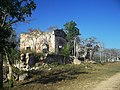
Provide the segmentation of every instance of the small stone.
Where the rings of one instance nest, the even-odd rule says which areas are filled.
[[[19,81],[22,81],[27,79],[28,77],[28,73],[25,73],[19,76]]]
[[[74,64],[81,64],[81,61],[79,60],[75,57],[73,61]]]

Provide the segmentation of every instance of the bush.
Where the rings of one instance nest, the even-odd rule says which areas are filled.
[[[13,80],[11,79],[12,80],[8,80],[8,83],[9,87],[13,87]]]

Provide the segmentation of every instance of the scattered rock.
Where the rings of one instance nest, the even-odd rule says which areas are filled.
[[[20,78],[19,77],[16,73],[13,73],[14,78],[16,81]]]
[[[6,83],[7,81],[7,76],[5,75],[3,75],[3,82]]]
[[[73,64],[81,64],[81,61],[79,60],[75,57],[73,61]]]
[[[27,79],[28,77],[28,73],[25,73],[19,76],[19,81],[22,81]]]
[[[53,68],[49,68],[48,71],[49,71]]]

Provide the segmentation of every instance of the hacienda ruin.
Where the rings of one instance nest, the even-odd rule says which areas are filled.
[[[50,53],[54,53],[58,54],[60,51],[65,45],[67,41],[66,40],[66,35],[64,31],[60,29],[56,29],[56,30],[51,31],[53,32],[42,32],[38,30],[35,30],[29,33],[22,33],[20,36],[20,50],[32,50],[36,52]]]

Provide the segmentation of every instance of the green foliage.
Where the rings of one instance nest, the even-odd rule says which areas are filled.
[[[12,50],[8,50],[11,48],[15,48],[17,43],[14,43],[15,40],[14,40],[13,29],[12,25],[18,22],[25,22],[27,17],[31,16],[33,9],[34,11],[36,7],[36,3],[35,5],[34,0],[0,0],[0,55],[2,52],[2,55],[6,53],[5,52],[10,54],[10,51]],[[3,80],[4,79],[0,78],[0,88],[2,88],[3,84]],[[0,65],[0,73],[4,72],[2,70],[2,66],[3,66],[1,62]],[[10,87],[12,84],[10,80],[10,82]]]
[[[7,24],[9,22],[11,24],[15,23],[19,21],[25,21],[25,18],[31,16],[32,12],[36,7],[36,3],[35,5],[34,0],[0,0],[0,18],[1,16],[0,21],[1,19],[0,23],[3,22],[4,19],[1,18],[4,17],[8,20]]]
[[[10,60],[12,64],[16,62],[16,60],[19,61],[20,59],[20,53],[18,49],[16,48],[10,48],[10,51],[8,53],[9,60]]]
[[[1,30],[0,35],[0,53],[4,53],[4,49],[9,49],[12,48],[10,47],[15,48],[17,44],[16,38],[16,34],[15,36],[14,29],[13,31],[11,27],[6,29],[5,28],[1,29],[0,30]],[[6,30],[3,30],[4,29]]]
[[[68,42],[69,42],[75,38],[73,37],[77,37],[75,36],[80,35],[79,30],[76,26],[77,26],[76,22],[74,21],[69,21],[71,22],[67,22],[64,26],[64,31],[65,31],[67,35],[67,38]]]
[[[0,47],[0,53],[5,54],[7,53],[7,56],[11,62],[12,63],[14,63],[14,61],[20,59],[20,55],[18,50],[17,47],[18,44],[16,43],[18,43],[15,31],[11,28],[7,28],[9,29],[3,30],[0,34],[1,34],[0,39],[1,37],[0,42],[1,42]]]
[[[12,26],[14,23],[21,22],[25,22],[27,17],[31,16],[33,9],[34,11],[36,7],[36,3],[35,5],[34,0],[2,0],[2,1],[0,0],[0,53],[5,54],[5,50],[8,54],[8,56],[11,62],[15,62],[14,61],[16,58],[18,61],[19,57],[19,52],[16,48],[16,47],[18,44],[18,43],[15,31],[14,31]]]
[[[70,51],[71,47],[69,41],[63,49],[62,48],[61,54],[67,57],[69,57],[70,56],[71,50]]]
[[[11,40],[8,39],[10,39],[13,32],[13,27],[11,26],[15,23],[20,22],[25,22],[27,17],[31,16],[32,12],[36,7],[36,5],[33,0],[0,0],[0,53],[4,53],[4,50],[3,49],[9,48],[15,46],[13,41],[12,43]]]
[[[8,80],[8,83],[9,87],[13,87],[13,80]]]
[[[2,52],[3,54],[5,48],[6,49],[15,48],[18,42],[17,39],[16,33],[15,32],[10,25],[8,26],[3,27],[5,26],[1,27],[0,28],[0,44],[1,42],[0,47],[0,52]]]
[[[73,43],[75,39],[79,34],[80,36],[79,29],[76,27],[77,25],[75,21],[71,21],[66,23],[65,23],[64,27],[64,31],[65,31],[67,35],[66,40],[67,38],[68,43],[65,47],[63,51],[66,56],[69,56],[71,54],[71,50],[72,52],[74,45],[73,47],[74,44]]]

